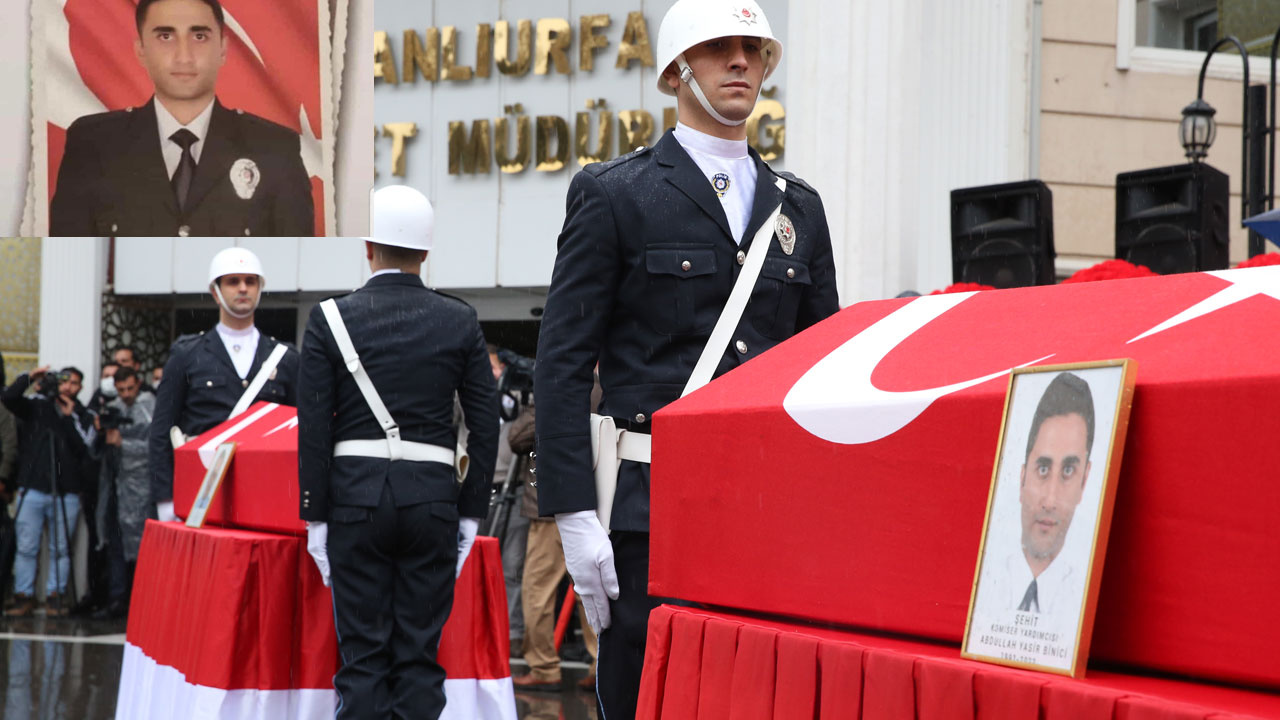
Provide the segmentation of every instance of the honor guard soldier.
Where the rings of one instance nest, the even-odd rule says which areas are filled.
[[[231,247],[217,253],[209,266],[209,289],[218,306],[220,319],[213,331],[181,336],[172,346],[164,371],[165,382],[159,387],[148,442],[153,494],[160,520],[173,520],[173,451],[187,440],[245,411],[256,399],[296,406],[298,353],[291,345],[261,334],[254,324],[254,315],[266,280],[259,257],[245,248]]]
[[[611,720],[634,716],[644,652],[647,616],[660,600],[647,596],[649,509],[649,433],[654,412],[716,375],[727,372],[838,310],[830,236],[821,200],[813,188],[789,173],[773,171],[748,145],[744,124],[754,108],[761,86],[777,67],[783,50],[761,9],[751,0],[730,3],[678,0],[665,15],[658,36],[658,89],[677,98],[680,123],[656,144],[606,163],[589,165],[573,179],[539,338],[536,378],[539,512],[555,517],[562,536],[567,565],[594,628],[600,630],[597,693],[603,715]],[[593,370],[598,360],[603,395],[597,416],[588,416]],[[616,448],[610,440],[592,445],[595,437],[621,437]]]
[[[445,707],[444,670],[435,660],[442,629],[451,609],[455,582],[488,508],[499,430],[496,387],[476,311],[466,303],[426,288],[419,274],[431,246],[434,215],[427,198],[412,188],[390,185],[373,194],[372,237],[366,239],[366,253],[373,275],[363,288],[343,297],[324,301],[311,312],[303,341],[299,388],[299,458],[300,516],[308,525],[308,547],[326,584],[331,582],[341,664],[333,682],[339,697],[338,718],[437,718]],[[464,414],[469,467],[460,461],[453,422],[455,395]]]

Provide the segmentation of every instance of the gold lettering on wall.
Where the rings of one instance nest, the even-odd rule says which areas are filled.
[[[476,76],[482,78],[490,78],[493,53],[493,36],[492,27],[486,23],[477,24]]]
[[[619,138],[619,154],[626,154],[651,143],[655,127],[653,115],[646,110],[628,110],[618,112],[618,118],[620,131]]]
[[[440,74],[441,80],[460,81],[470,80],[472,76],[472,67],[464,65],[457,66],[457,46],[458,40],[456,26],[447,26],[442,29],[443,41],[443,61]]]
[[[455,176],[464,172],[469,174],[480,173],[488,174],[492,163],[491,142],[491,125],[488,119],[473,120],[469,140],[465,131],[465,123],[461,121],[453,121],[448,124],[448,173]]]
[[[628,14],[615,66],[619,69],[627,69],[632,62],[640,62],[643,67],[653,67],[655,63],[646,22],[642,12],[636,11]]]
[[[576,114],[575,131],[575,153],[578,164],[584,166],[590,163],[603,162],[608,159],[613,137],[613,114],[605,110],[606,101],[590,99],[585,102],[588,110],[599,109],[596,145],[594,150],[589,149],[591,112],[580,112]]]
[[[502,173],[511,174],[523,172],[529,166],[531,142],[531,119],[523,114],[524,108],[518,103],[513,106],[509,105],[504,108],[506,115],[497,119],[495,129],[496,137],[495,158]],[[508,133],[509,120],[506,114],[516,117],[516,153],[513,158],[509,153]]]
[[[403,56],[403,75],[405,82],[416,83],[418,72],[430,82],[436,82],[438,73],[439,33],[437,29],[433,27],[427,29],[425,47],[417,32],[411,28],[404,31]]]
[[[775,161],[785,153],[785,127],[784,123],[786,113],[782,104],[773,99],[763,99],[758,102],[753,112],[746,122],[747,137],[751,145],[756,148],[762,159],[768,162]],[[768,145],[762,144],[760,139],[761,123],[767,120],[776,121],[763,127],[765,136],[770,140]]]
[[[417,123],[409,122],[384,123],[382,130],[384,137],[392,137],[392,175],[402,177],[406,176],[406,156],[405,152],[407,140],[417,135]]]
[[[557,116],[539,116],[537,119],[536,170],[543,172],[554,172],[564,168],[569,154],[569,140],[568,125],[564,118]],[[555,152],[551,153],[549,146],[554,140]]]
[[[596,35],[594,31],[607,29],[612,22],[607,14],[581,15],[579,36],[580,40],[580,56],[579,69],[583,71],[594,71],[594,50],[606,48],[609,41],[604,35]]]
[[[495,28],[496,62],[499,72],[505,75],[519,77],[528,73],[532,64],[532,24],[530,20],[519,20],[517,27],[518,40],[517,58],[514,63],[509,60],[509,23],[505,21],[498,21]]]
[[[375,31],[375,57],[374,72],[375,80],[380,79],[392,85],[398,84],[398,77],[396,69],[394,56],[390,48],[386,31]]]
[[[571,73],[567,53],[572,41],[572,30],[567,20],[560,18],[543,18],[537,22],[537,40],[534,67],[534,74],[547,75],[550,61],[554,62],[556,72],[567,75]]]

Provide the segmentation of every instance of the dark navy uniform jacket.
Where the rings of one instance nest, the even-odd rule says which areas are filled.
[[[592,372],[597,359],[603,395],[598,413],[617,418],[618,426],[649,433],[652,414],[679,397],[727,300],[754,235],[780,201],[797,235],[792,255],[786,254],[772,236],[760,277],[715,374],[725,373],[838,310],[831,242],[823,206],[816,191],[790,174],[776,173],[751,150],[759,172],[752,210],[741,249],[731,234],[727,218],[710,182],[669,131],[656,145],[606,163],[589,165],[573,179],[568,193],[567,212],[539,336],[535,382],[540,513],[548,514],[596,509],[588,425]],[[648,531],[649,465],[623,462],[612,514],[612,529]],[[788,180],[785,197],[774,184],[778,175]]]
[[[170,427],[177,425],[187,437],[194,437],[225,421],[248,385],[252,381],[279,341],[264,334],[260,335],[255,356],[247,378],[240,378],[221,338],[215,330],[182,336],[172,345],[162,381],[157,391],[155,410],[149,433],[149,459],[151,471],[153,501],[171,500],[173,489],[173,449],[170,437]],[[272,378],[268,379],[256,399],[288,405],[296,405],[298,352],[286,342],[289,350],[280,361]]]
[[[461,517],[485,517],[496,457],[499,426],[496,387],[476,311],[465,302],[427,289],[416,274],[386,274],[371,278],[364,287],[335,301],[361,362],[388,411],[398,425],[402,439],[455,450],[457,439],[453,423],[455,393],[460,402],[469,434],[466,443],[471,464],[464,483],[459,487],[452,467],[441,463],[344,456],[333,458],[333,446],[338,441],[386,437],[345,365],[320,306],[311,311],[303,341],[299,383],[299,454],[300,518],[311,521],[327,521],[333,507],[377,508],[384,485],[388,485],[397,508],[425,502],[456,502]]]
[[[80,117],[68,128],[65,149],[50,210],[50,236],[314,236],[314,211],[310,179],[299,154],[300,142],[297,132],[248,113],[228,110],[215,100],[209,127],[187,197],[187,208],[180,212],[162,154],[154,98],[144,106]],[[258,181],[249,198],[240,197],[230,175],[240,159],[250,160],[257,167]]]

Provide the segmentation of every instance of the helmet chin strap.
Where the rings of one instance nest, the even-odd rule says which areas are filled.
[[[212,289],[221,308],[230,315],[238,319],[245,319],[251,317],[257,309],[261,296],[261,289],[258,298],[256,298],[252,309],[242,313],[234,310],[228,305],[220,291],[219,283],[216,279],[212,285]]]
[[[680,54],[675,60],[680,70],[680,78],[690,89],[701,106],[713,119],[726,126],[739,126],[745,123],[746,119],[736,121],[728,119],[715,110],[703,92],[694,76],[691,68],[685,59],[684,55]]]

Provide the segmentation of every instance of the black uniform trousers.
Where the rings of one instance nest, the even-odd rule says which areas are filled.
[[[646,644],[648,618],[651,611],[666,600],[647,595],[649,557],[649,533],[614,531],[610,536],[620,591],[618,600],[610,600],[611,626],[599,635],[597,667],[597,699],[602,720],[630,720],[635,717]]]
[[[453,600],[457,554],[458,512],[455,502],[427,502],[396,508],[389,484],[385,484],[377,508],[332,506],[328,526],[328,551],[336,627],[342,664],[333,681],[339,697],[337,719],[391,718],[436,719],[444,709],[444,671],[436,660],[436,652]]]

